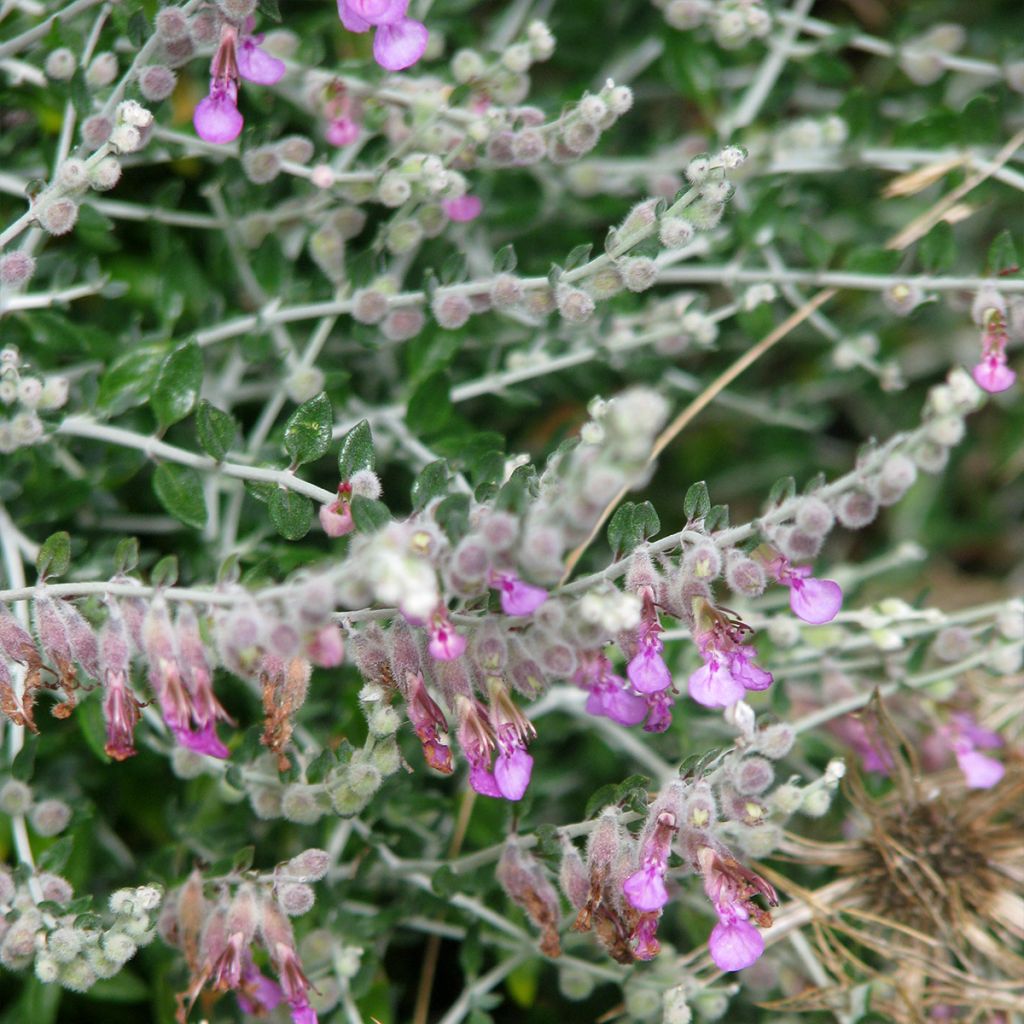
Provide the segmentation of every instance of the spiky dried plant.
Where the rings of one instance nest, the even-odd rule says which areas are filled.
[[[957,771],[922,775],[915,752],[876,698],[871,709],[879,741],[891,758],[893,787],[884,797],[872,797],[856,769],[846,775],[846,792],[865,826],[858,838],[825,844],[788,834],[782,852],[798,863],[835,867],[840,877],[815,890],[805,889],[775,870],[759,869],[792,899],[765,938],[775,942],[798,928],[809,928],[823,973],[815,987],[765,1005],[772,1009],[801,1010],[849,1009],[852,990],[871,982],[871,1009],[898,1024],[926,1024],[935,1008],[967,1021],[1006,1020],[1004,1015],[1024,1007],[1024,763],[1010,763],[1001,782],[989,790],[968,789]]]

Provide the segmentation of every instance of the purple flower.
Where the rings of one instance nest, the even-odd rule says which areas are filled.
[[[653,829],[642,845],[641,852],[641,863],[639,869],[628,877],[622,886],[629,903],[637,910],[646,913],[660,911],[668,901],[668,893],[664,883],[672,839],[677,830],[675,813],[663,811],[658,816]]]
[[[441,205],[448,218],[455,222],[469,222],[479,216],[482,210],[482,202],[479,197],[471,195],[464,195],[454,199],[444,200]]]
[[[988,789],[1000,782],[1005,773],[1005,768],[1001,762],[977,751],[966,740],[954,744],[954,752],[958,765],[964,776],[968,787],[972,789]]]
[[[664,690],[657,693],[646,695],[646,702],[649,713],[643,728],[646,733],[660,733],[665,731],[670,727],[672,720],[673,701],[668,692]]]
[[[736,646],[729,655],[729,673],[748,691],[762,691],[770,687],[773,681],[772,674],[754,663],[753,659],[756,655],[756,651],[746,646]]]
[[[450,749],[440,740],[441,734],[447,733],[448,725],[446,718],[436,703],[430,696],[420,675],[410,676],[406,692],[407,696],[406,705],[407,714],[421,743],[426,761],[432,767],[448,775],[453,771]]]
[[[105,746],[105,754],[120,762],[135,755],[134,740],[134,729],[140,717],[140,703],[128,687],[125,673],[118,671],[108,671],[106,675],[106,692],[103,699],[103,710],[106,721],[107,740]]]
[[[649,961],[654,959],[660,951],[660,944],[656,935],[659,921],[660,913],[649,913],[641,915],[630,936],[630,943],[635,958],[642,961]]]
[[[285,63],[267,53],[260,45],[265,37],[262,33],[258,35],[243,35],[236,48],[236,58],[238,70],[241,77],[256,84],[267,85],[274,85],[284,76],[286,69]]]
[[[727,707],[742,699],[746,691],[742,683],[732,675],[718,651],[713,650],[708,652],[707,659],[703,666],[690,675],[688,682],[688,691],[691,698],[706,707]]]
[[[548,593],[545,589],[525,583],[513,574],[507,573],[492,573],[489,585],[501,589],[501,603],[504,613],[511,616],[521,616],[530,615],[548,599]]]
[[[839,584],[831,580],[822,580],[811,577],[802,578],[795,575],[789,580],[791,610],[801,619],[810,624],[822,624],[832,621],[842,606],[843,594]],[[805,567],[808,572],[810,567]]]
[[[241,133],[244,123],[243,118],[237,107],[238,87],[234,81],[211,78],[209,95],[199,102],[194,111],[193,122],[197,134],[208,143],[225,144],[234,141]]]
[[[239,1006],[245,1013],[258,1016],[265,1014],[279,1005],[285,997],[282,989],[276,982],[262,974],[255,966],[247,952],[243,965],[241,980],[238,988],[237,999]]]
[[[229,751],[216,733],[215,722],[212,720],[197,730],[179,727],[172,727],[175,736],[181,745],[197,753],[203,754],[221,759],[228,759]]]
[[[646,716],[648,709],[647,702],[641,697],[625,689],[625,680],[613,673],[608,659],[602,652],[585,658],[573,681],[590,692],[585,707],[589,714],[607,717],[621,725],[630,726],[639,724]]]
[[[738,912],[731,907],[728,912],[719,918],[719,922],[714,926],[708,941],[710,955],[718,968],[724,971],[737,971],[750,966],[764,953],[765,943],[760,931],[747,920],[745,912]]]
[[[651,694],[660,692],[671,686],[672,676],[661,655],[663,644],[652,629],[645,631],[642,626],[638,652],[629,662],[627,668],[627,675],[634,688],[641,694]]]
[[[500,753],[495,761],[493,776],[501,796],[510,801],[519,801],[525,793],[530,781],[534,760],[521,745],[513,743],[507,752]]]
[[[263,36],[244,35],[239,42],[237,27],[226,21],[222,27],[220,41],[211,62],[209,95],[197,105],[193,117],[193,123],[198,135],[209,143],[222,144],[234,141],[242,131],[244,120],[238,109],[238,83],[240,77],[257,84],[270,85],[279,81],[286,71],[285,64],[265,52],[260,46]]]
[[[302,1000],[289,1002],[289,1009],[293,1024],[318,1024],[318,1018],[316,1013],[304,997]]]
[[[397,71],[404,70],[417,62],[425,51],[429,35],[424,25],[407,17],[408,0],[338,0],[339,16],[345,28],[352,32],[363,33],[369,31],[372,26],[376,29],[373,46],[374,57],[378,64],[386,70]]]
[[[353,531],[355,527],[349,500],[351,493],[351,486],[345,481],[338,487],[338,498],[332,503],[321,505],[318,513],[320,524],[327,536],[335,538],[345,535]]]
[[[506,687],[496,679],[492,678],[487,681],[490,698],[490,722],[499,750],[494,769],[494,778],[501,796],[510,801],[518,801],[524,794],[531,778],[533,759],[526,751],[526,745],[536,734],[534,727],[514,703]]]

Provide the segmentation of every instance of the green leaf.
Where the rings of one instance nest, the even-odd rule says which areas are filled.
[[[364,533],[376,532],[386,526],[391,520],[391,515],[386,505],[379,501],[361,495],[357,495],[352,498],[350,505],[355,526],[358,531]]]
[[[1012,234],[1008,229],[1004,229],[994,240],[990,246],[987,255],[986,266],[989,273],[995,275],[1010,270],[1019,272],[1019,258]]]
[[[563,269],[566,273],[586,263],[590,258],[593,247],[592,243],[587,243],[578,245],[571,250],[566,258]]]
[[[130,16],[127,26],[127,35],[134,46],[141,47],[149,35],[150,31],[148,22],[144,12],[140,9]]]
[[[373,438],[369,422],[364,419],[347,432],[342,440],[338,463],[339,479],[343,481],[349,480],[356,471],[367,469],[373,470],[376,464]]]
[[[901,260],[901,253],[872,246],[861,246],[848,253],[842,263],[842,268],[850,272],[885,275],[893,274],[897,269]]]
[[[656,535],[661,529],[660,519],[652,504],[648,501],[644,501],[636,507],[635,518],[635,525],[639,532],[639,537],[636,543],[647,540]]]
[[[237,431],[237,424],[232,416],[203,399],[199,403],[196,410],[195,423],[197,439],[200,446],[206,453],[219,462],[223,460],[234,441]]]
[[[795,480],[791,475],[776,481],[773,485],[769,493],[767,501],[769,507],[778,506],[796,495],[796,485]]]
[[[517,258],[514,246],[510,243],[503,246],[496,252],[493,262],[493,270],[495,274],[510,273],[516,269],[517,263]]]
[[[191,412],[197,401],[203,377],[203,362],[201,350],[196,342],[192,340],[171,352],[164,360],[159,370],[151,395],[151,404],[159,425],[163,430],[181,420]]]
[[[591,818],[608,805],[613,804],[617,802],[616,793],[618,787],[614,784],[607,784],[595,791],[588,800],[585,807],[584,818]]]
[[[257,6],[260,12],[267,17],[276,22],[281,22],[281,17],[278,0],[258,0]]]
[[[449,482],[448,464],[446,460],[442,459],[430,463],[424,467],[412,485],[411,498],[414,511],[421,511],[431,500],[447,493]]]
[[[132,971],[123,968],[113,977],[98,980],[82,995],[86,998],[116,1003],[141,1003],[147,1001],[150,997],[149,989],[146,983]]]
[[[466,255],[459,250],[450,254],[443,263],[439,275],[441,284],[446,286],[461,282],[466,278],[468,270]]]
[[[11,774],[14,779],[23,782],[31,781],[34,771],[36,754],[39,738],[37,734],[32,734],[27,736],[21,749],[15,756],[11,764]]]
[[[255,845],[247,845],[237,852],[232,859],[232,872],[242,872],[247,871],[252,867],[255,857]]]
[[[434,512],[434,517],[439,526],[443,529],[450,542],[455,546],[465,535],[469,529],[469,513],[470,503],[468,494],[451,494],[440,502]]]
[[[727,505],[716,505],[711,508],[704,521],[704,529],[709,533],[719,529],[726,529],[729,524],[729,509]]]
[[[136,537],[126,537],[119,541],[115,550],[114,559],[115,573],[120,575],[130,572],[137,567],[139,560],[139,543]]]
[[[119,358],[115,359],[100,381],[97,404],[103,411],[119,412],[145,401],[154,377],[167,352],[166,344],[153,344],[132,349]]]
[[[285,448],[295,464],[299,465],[313,461],[323,456],[330,446],[333,428],[333,411],[326,393],[321,392],[297,408],[289,418],[285,426],[284,439]]]
[[[50,535],[43,543],[36,558],[36,566],[40,580],[62,576],[67,572],[70,565],[70,537],[67,532],[63,531]]]
[[[83,202],[79,207],[79,215],[75,225],[75,235],[89,248],[102,253],[107,253],[119,250],[121,246],[114,232],[115,225],[111,219],[97,210],[91,203]]]
[[[86,77],[84,68],[77,67],[68,83],[68,96],[79,118],[86,118],[92,111],[92,104],[90,92]]]
[[[435,894],[443,899],[450,897],[459,891],[458,877],[449,865],[443,865],[435,871],[431,878],[431,886]]]
[[[293,541],[301,539],[310,529],[313,518],[313,503],[309,497],[281,488],[276,488],[268,503],[270,518],[276,529],[285,539]]]
[[[177,582],[179,574],[178,560],[176,555],[170,554],[159,560],[154,566],[150,574],[151,585],[156,588],[172,586]]]
[[[700,481],[690,486],[684,498],[683,509],[688,521],[693,522],[704,519],[708,514],[711,508],[711,504],[708,489],[705,481]]]
[[[76,720],[88,746],[100,761],[106,764],[111,763],[111,758],[105,753],[106,729],[101,700],[97,699],[89,699],[81,702],[76,709],[72,719]]]
[[[609,545],[617,558],[629,547],[633,546],[629,542],[634,533],[635,503],[631,502],[624,502],[614,513],[609,521],[607,528],[607,537]]]
[[[453,411],[449,393],[448,375],[443,371],[436,371],[424,379],[413,391],[408,401],[405,418],[407,426],[415,433],[421,435],[432,435],[443,429],[450,419]]]
[[[955,265],[957,253],[957,245],[952,228],[947,221],[939,221],[921,240],[918,247],[918,256],[923,269],[931,273],[940,273],[948,271]]]
[[[206,525],[208,515],[202,481],[197,471],[191,468],[162,462],[157,468],[153,477],[153,487],[159,501],[170,514],[185,524],[197,529],[203,529]]]
[[[74,844],[74,836],[68,835],[58,840],[38,857],[38,866],[41,870],[58,873],[64,868],[71,854]]]

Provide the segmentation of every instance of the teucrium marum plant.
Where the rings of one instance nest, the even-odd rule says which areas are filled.
[[[3,138],[0,180],[0,703],[4,740],[0,785],[0,957],[13,1020],[56,1021],[63,989],[75,1020],[107,1018],[107,1001],[150,1002],[154,1020],[501,1021],[501,986],[525,1013],[682,1022],[721,1017],[729,1002],[829,991],[828,958],[804,936],[807,869],[772,866],[842,829],[841,779],[854,795],[904,789],[904,737],[937,789],[988,800],[1018,784],[1021,673],[1020,411],[1013,354],[1024,330],[1024,289],[1018,264],[1022,54],[995,50],[991,31],[929,21],[928,3],[877,25],[849,26],[754,0],[486,7],[398,0],[57,3],[13,0],[0,15]],[[861,958],[828,1004],[849,1021],[901,985]],[[1002,1008],[1005,962],[994,958],[990,994],[917,985],[923,1006]],[[458,968],[438,969],[441,938],[461,943]],[[920,925],[887,909],[901,935]]]

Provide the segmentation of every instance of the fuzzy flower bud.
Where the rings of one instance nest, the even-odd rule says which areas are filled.
[[[34,274],[36,263],[35,259],[31,254],[18,250],[13,250],[0,256],[0,285],[12,287],[17,287],[28,282]]]

